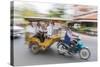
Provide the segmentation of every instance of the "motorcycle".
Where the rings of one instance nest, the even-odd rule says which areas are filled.
[[[86,60],[90,58],[91,54],[91,53],[88,47],[87,48],[79,37],[78,37],[76,38],[72,41],[70,47],[68,44],[64,43],[64,40],[60,40],[57,45],[57,49],[59,50],[57,50],[59,54],[63,55],[67,55],[74,56],[76,56],[74,55],[78,53],[81,59],[82,59]]]

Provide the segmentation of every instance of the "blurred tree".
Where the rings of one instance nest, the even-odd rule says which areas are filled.
[[[34,16],[38,16],[38,12],[36,10],[27,8],[23,8],[22,12],[21,10],[21,15],[24,17]]]
[[[65,5],[61,4],[57,4],[53,5],[54,7],[50,10],[49,11],[48,17],[57,17],[62,18],[65,13]]]
[[[25,27],[31,22],[24,20],[24,17],[32,17],[40,15],[39,14],[37,10],[35,9],[34,5],[30,4],[26,3],[28,4],[15,5],[13,6],[14,8],[12,10],[14,14],[11,14],[11,16],[14,16],[14,24],[20,25]]]
[[[25,17],[34,16],[38,16],[38,12],[35,8],[34,5],[26,3],[24,4],[18,5],[16,6],[15,4],[14,8],[14,12],[16,16],[17,15],[21,17]]]

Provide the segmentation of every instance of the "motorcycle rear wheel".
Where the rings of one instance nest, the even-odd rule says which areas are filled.
[[[63,55],[64,55],[63,49],[64,51],[64,46],[63,45],[59,45],[57,48],[58,54]]]

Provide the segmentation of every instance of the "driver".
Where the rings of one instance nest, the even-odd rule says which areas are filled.
[[[78,35],[73,34],[70,28],[66,28],[66,31],[64,39],[64,44],[65,42],[68,46],[69,44],[69,47],[74,47],[75,45],[73,42],[74,38],[78,37],[76,36]]]

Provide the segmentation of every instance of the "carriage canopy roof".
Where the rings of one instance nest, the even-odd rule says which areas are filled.
[[[42,17],[24,17],[24,19],[30,21],[30,22],[39,21],[64,21],[64,22],[68,21],[68,19],[58,18],[54,18]]]

